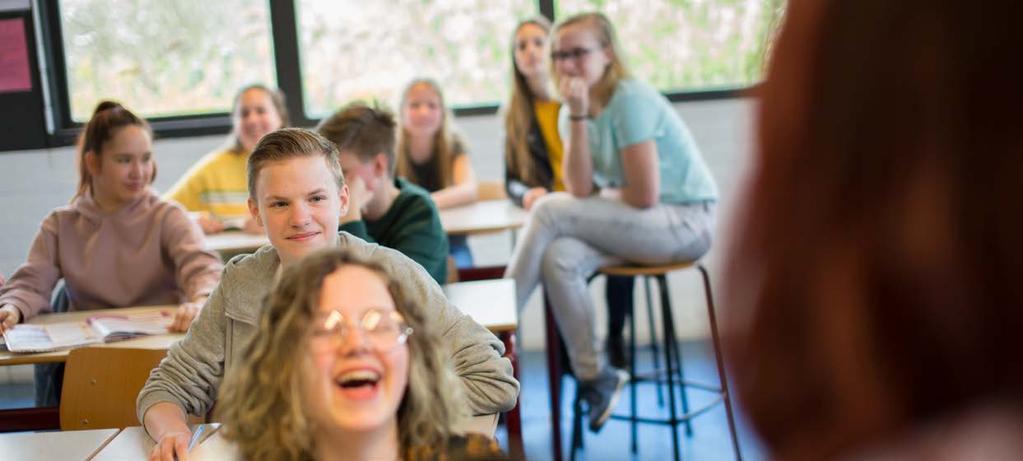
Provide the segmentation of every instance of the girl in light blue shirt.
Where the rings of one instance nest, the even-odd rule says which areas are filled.
[[[590,429],[599,431],[610,415],[629,375],[604,363],[595,332],[595,306],[588,292],[586,279],[600,267],[619,263],[654,264],[697,260],[709,250],[715,221],[716,186],[688,130],[665,97],[651,87],[631,78],[623,62],[610,20],[598,12],[570,17],[555,28],[552,51],[555,78],[563,99],[559,123],[565,149],[564,170],[567,193],[552,193],[538,201],[505,275],[516,280],[518,305],[521,310],[534,289],[542,282],[567,347],[568,356],[589,406]]]

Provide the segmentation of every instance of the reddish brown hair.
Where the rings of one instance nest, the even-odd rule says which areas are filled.
[[[77,157],[79,172],[79,181],[75,197],[79,197],[92,190],[92,177],[85,160],[85,154],[92,151],[97,158],[101,158],[103,145],[110,140],[119,129],[128,126],[138,126],[143,128],[152,135],[152,130],[147,122],[116,102],[108,101],[102,101],[96,107],[91,118],[80,135],[78,141]],[[154,162],[153,171],[150,183],[156,179],[156,167]]]
[[[1018,2],[994,1],[980,7],[942,0],[862,0],[853,2],[792,0],[763,89],[757,128],[758,151],[738,236],[729,257],[727,291],[732,332],[727,348],[740,402],[774,458],[824,460],[857,450],[984,401],[1023,401],[1023,368],[1014,364],[1023,345],[1023,201],[1015,199],[1023,179],[1019,125],[1023,118],[1023,87],[1018,83],[1017,56],[1023,44]]]

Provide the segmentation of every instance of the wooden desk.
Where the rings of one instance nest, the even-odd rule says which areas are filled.
[[[440,211],[441,222],[446,233],[450,235],[468,235],[489,233],[517,229],[524,224],[527,213],[508,199],[488,200]],[[269,239],[263,234],[250,234],[239,231],[228,231],[222,233],[205,236],[205,247],[210,250],[219,252],[226,259],[233,255],[252,252],[269,243]]]
[[[59,407],[36,407],[34,408],[8,409],[0,410],[0,432],[47,429],[59,429]],[[64,322],[84,321],[89,317],[97,315],[118,315],[144,313],[163,310],[174,311],[178,306],[170,305],[94,310],[40,315],[29,320],[27,324],[46,324]],[[71,349],[67,350],[38,353],[14,353],[6,350],[0,351],[0,366],[11,365],[61,363],[66,361]],[[184,337],[184,333],[169,333],[164,335],[147,336],[113,343],[89,345],[95,347],[128,348],[159,349],[166,350],[177,341]]]
[[[443,287],[449,301],[480,324],[496,334],[503,333],[514,333],[517,329],[517,312],[515,296],[515,282],[511,279],[488,280],[461,282],[449,284]]]
[[[93,461],[125,461],[146,460],[155,445],[153,441],[141,426],[124,428],[90,460]],[[206,424],[206,431],[215,431],[189,453],[191,460],[223,460],[240,459],[231,445],[219,435],[219,424]]]
[[[251,234],[239,231],[229,231],[205,236],[204,240],[206,249],[218,252],[225,262],[235,255],[254,252],[259,248],[269,243],[269,240],[265,234]]]
[[[57,432],[24,432],[5,434],[0,434],[0,454],[4,460],[32,461],[69,460],[88,460],[118,434],[119,429],[99,429],[95,430]],[[147,459],[143,457],[134,459]]]
[[[514,378],[519,379],[519,366],[516,347],[515,336],[518,322],[514,279],[494,279],[453,283],[444,286],[444,291],[450,302],[481,325],[493,332],[505,344],[505,357],[511,361]],[[518,398],[515,407],[507,413],[506,425],[508,430],[510,451],[513,459],[520,459],[524,454],[521,424],[520,402]]]
[[[44,314],[30,319],[26,324],[46,324],[84,321],[90,317],[100,315],[122,315],[174,310],[178,307],[174,305],[156,306],[121,308],[68,312],[64,313]],[[69,349],[60,351],[37,353],[16,353],[4,350],[0,354],[0,366],[9,365],[52,363],[65,362],[70,351]],[[95,347],[110,347],[156,349],[168,349],[174,343],[184,337],[184,333],[169,333],[167,334],[142,337],[110,343],[89,345]]]
[[[505,199],[500,200],[486,200],[463,206],[447,209],[440,211],[440,216],[444,230],[449,235],[473,235],[513,230],[523,226],[526,220],[528,213],[515,205],[512,201]]]

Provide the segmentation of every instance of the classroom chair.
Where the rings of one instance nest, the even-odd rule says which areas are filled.
[[[86,347],[71,351],[67,359],[60,403],[60,430],[119,428],[140,425],[136,413],[136,397],[152,371],[168,352],[161,349],[141,349],[106,347]]]
[[[691,420],[720,403],[724,404],[729,429],[736,460],[742,460],[738,441],[731,400],[728,388],[709,275],[705,267],[700,262],[682,262],[661,265],[645,266],[629,265],[609,266],[599,269],[597,273],[609,276],[629,276],[655,279],[660,292],[663,348],[665,369],[660,368],[659,351],[653,347],[654,369],[645,373],[636,371],[636,342],[635,311],[629,317],[629,352],[632,359],[629,364],[630,381],[629,385],[630,415],[613,414],[611,418],[630,421],[631,437],[631,454],[637,455],[638,423],[666,425],[671,428],[675,461],[681,460],[678,424],[686,424],[686,435],[692,435]],[[697,268],[702,278],[717,370],[720,383],[717,387],[684,379],[681,355],[674,326],[673,313],[666,276],[670,271]],[[638,384],[653,383],[658,389],[658,394],[663,383],[668,393],[669,418],[640,417],[636,413]],[[573,427],[570,459],[574,460],[577,450],[583,447],[583,421],[582,400],[577,390],[573,405]],[[690,409],[686,393],[687,388],[697,389],[718,394],[718,398],[699,408]],[[649,284],[646,283],[648,310],[651,304]],[[652,343],[657,341],[655,328],[651,327]],[[679,414],[676,402],[681,404],[682,410]],[[651,326],[654,321],[651,314]]]
[[[459,274],[459,270],[452,256],[448,254],[447,261],[447,265],[446,284],[450,284],[458,282],[460,278]]]
[[[57,407],[59,403],[65,365],[64,363],[44,363],[33,365],[35,406],[40,407]],[[51,311],[57,314],[69,311],[70,301],[66,286],[62,278],[56,285],[51,298]]]

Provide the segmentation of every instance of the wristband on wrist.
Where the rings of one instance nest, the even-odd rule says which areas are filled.
[[[583,121],[589,119],[589,115],[582,115],[570,114],[570,117],[569,117],[571,121]]]

